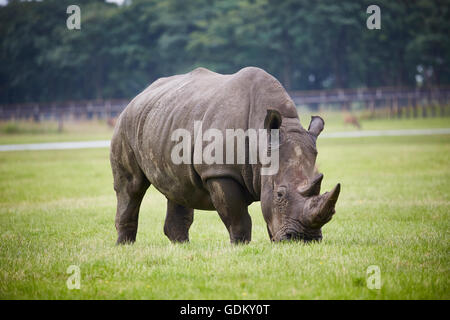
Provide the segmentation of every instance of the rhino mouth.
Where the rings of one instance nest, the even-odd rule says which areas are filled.
[[[307,243],[315,241],[322,241],[322,234],[320,229],[308,229],[303,226],[299,221],[289,221],[292,222],[283,227],[273,236],[271,240],[275,242],[286,241],[299,241]]]
[[[281,236],[281,237],[279,241],[295,241],[309,243],[315,241],[319,242],[323,239],[321,235],[315,235],[315,236],[303,233],[288,233]]]

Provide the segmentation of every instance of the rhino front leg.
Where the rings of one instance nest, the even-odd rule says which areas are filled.
[[[168,199],[167,205],[166,220],[165,218],[164,231],[165,235],[173,242],[189,242],[189,236],[188,232],[191,225],[193,221],[193,216],[194,210],[177,204],[169,200]]]
[[[208,187],[211,199],[214,205],[226,227],[229,232],[231,243],[247,243],[251,241],[251,232],[252,224],[250,216],[248,213],[248,203],[245,197],[245,192],[240,184],[230,178],[207,179],[207,187]]]

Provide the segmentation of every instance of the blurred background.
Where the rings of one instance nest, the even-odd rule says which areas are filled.
[[[446,0],[387,1],[323,0],[318,1],[300,0],[273,1],[269,0],[148,0],[88,0],[2,1],[0,5],[0,132],[65,131],[73,121],[99,120],[102,125],[113,126],[116,117],[132,98],[159,77],[189,72],[200,65],[220,73],[234,73],[245,66],[256,66],[264,69],[279,79],[303,113],[330,111],[332,121],[360,130],[365,120],[436,117],[449,116],[450,76],[450,2]],[[81,30],[69,30],[66,25],[68,5],[77,4],[81,10]],[[367,7],[375,3],[381,8],[381,29],[369,30],[365,24],[368,18]],[[47,127],[41,122],[54,123]]]

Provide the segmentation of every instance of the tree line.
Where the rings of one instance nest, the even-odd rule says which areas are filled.
[[[450,84],[450,59],[450,0],[378,0],[315,0],[126,0],[122,6],[98,0],[63,0],[21,1],[15,0],[0,8],[0,103],[32,102],[116,98],[131,98],[159,77],[188,72],[200,65],[220,73],[233,73],[245,66],[261,67],[278,78],[288,90],[297,90],[391,86],[428,86]],[[81,30],[69,30],[66,25],[68,5],[77,4],[81,11]],[[381,29],[369,30],[365,24],[369,16],[365,9],[372,4],[379,5],[381,12]]]

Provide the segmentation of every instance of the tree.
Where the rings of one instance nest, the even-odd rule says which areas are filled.
[[[370,30],[366,28],[367,7],[373,3],[369,0],[318,0],[314,1],[304,0],[132,0],[121,6],[98,0],[77,0],[81,10],[81,30],[68,30],[66,26],[66,9],[73,1],[67,0],[20,1],[15,0],[0,8],[0,103],[113,98],[128,98],[134,96],[159,77],[188,72],[199,65],[221,73],[233,73],[246,66],[261,67],[279,79],[288,90],[348,87],[403,86],[424,85],[442,85],[450,83],[449,59],[450,55],[450,41],[447,33],[450,28],[450,8],[448,0],[405,0],[397,1],[379,0],[377,4],[381,10],[381,30]]]

